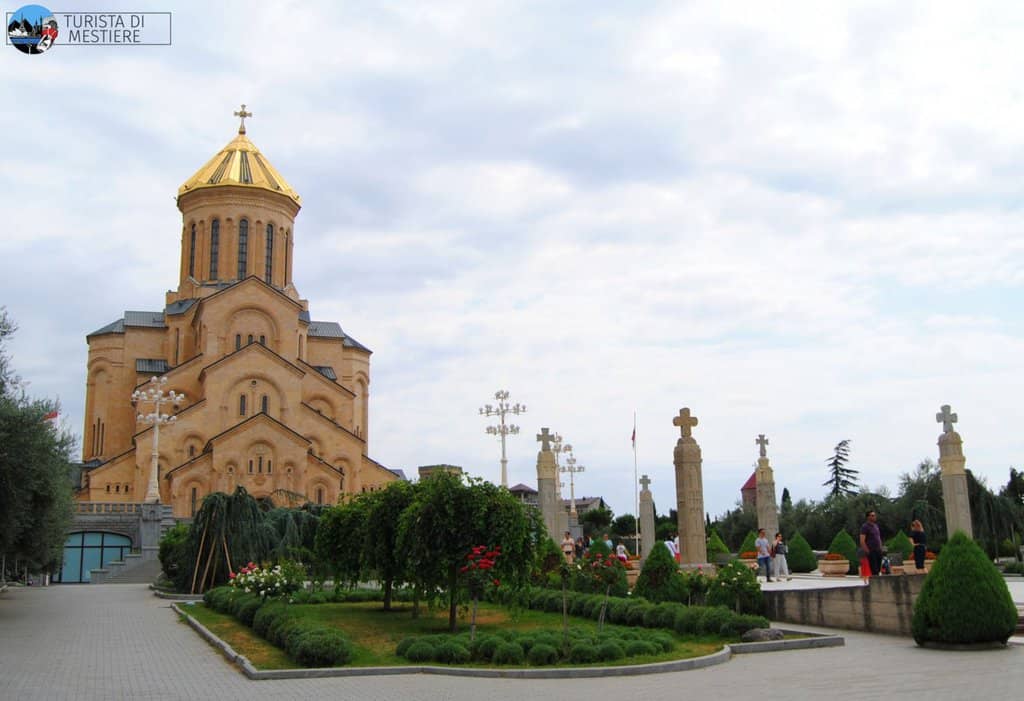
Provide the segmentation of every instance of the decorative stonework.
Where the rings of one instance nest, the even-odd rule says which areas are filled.
[[[774,476],[767,456],[766,447],[769,442],[763,433],[754,441],[759,447],[759,455],[756,471],[756,507],[758,528],[764,528],[770,541],[774,538],[774,534],[779,532],[778,512]]]
[[[641,490],[639,494],[639,513],[641,544],[640,554],[642,559],[646,559],[655,543],[655,507],[652,494],[649,488],[651,480],[645,473],[640,480]]]
[[[538,505],[541,511],[542,518],[550,536],[558,543],[561,539],[559,512],[562,511],[558,488],[558,472],[554,453],[551,449],[551,443],[555,437],[545,426],[535,438],[543,445],[537,456]]]
[[[676,481],[677,511],[681,565],[687,566],[707,565],[705,529],[705,520],[702,483],[702,460],[701,449],[692,436],[692,428],[697,425],[698,419],[690,414],[690,408],[683,408],[673,420],[673,425],[680,427],[681,435],[674,450],[674,461]]]
[[[958,418],[949,405],[943,405],[936,417],[936,421],[943,424],[943,431],[938,440],[940,453],[939,462],[947,527],[947,532],[950,536],[958,530],[963,531],[969,538],[973,537],[967,478],[965,467],[966,459],[963,453],[962,440],[959,434],[953,430],[953,424],[957,422]]]

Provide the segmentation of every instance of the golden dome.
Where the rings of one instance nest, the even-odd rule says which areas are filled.
[[[237,186],[251,188],[258,188],[284,195],[299,203],[300,197],[246,136],[244,123],[237,136],[184,183],[178,190],[178,196],[200,189],[222,186]]]

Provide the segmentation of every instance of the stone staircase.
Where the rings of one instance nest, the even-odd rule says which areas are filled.
[[[157,556],[158,550],[157,543],[164,533],[176,524],[171,505],[160,505],[158,529],[159,536],[154,535],[157,531],[149,530],[150,535],[142,534],[142,552],[125,555],[123,560],[109,563],[106,567],[90,570],[90,583],[98,584],[109,583],[152,583],[160,575],[162,568]],[[147,538],[157,538],[152,542],[147,542]]]

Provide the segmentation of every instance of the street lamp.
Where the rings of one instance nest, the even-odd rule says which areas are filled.
[[[576,464],[577,462],[572,450],[572,446],[568,443],[562,450],[568,454],[565,460],[565,465],[559,468],[562,473],[568,473],[570,478],[570,515],[577,518],[577,513],[574,494],[574,474],[585,472],[585,466]]]
[[[499,436],[501,441],[501,486],[508,487],[507,472],[506,443],[506,436],[510,434],[514,435],[520,433],[520,426],[505,423],[506,414],[518,415],[526,412],[526,406],[517,403],[513,405],[509,403],[510,392],[503,390],[498,390],[494,396],[498,403],[496,407],[488,404],[478,410],[481,416],[497,416],[499,421],[497,425],[487,426],[485,430],[487,434]]]
[[[149,389],[135,390],[132,395],[132,404],[137,407],[139,403],[145,402],[152,403],[153,411],[147,414],[139,413],[136,419],[141,423],[153,425],[153,432],[150,475],[146,494],[144,499],[145,503],[160,503],[158,455],[159,429],[162,424],[168,424],[176,422],[176,415],[161,413],[161,405],[170,403],[175,409],[185,400],[185,395],[171,390],[165,394],[164,389],[168,381],[166,376],[159,378],[155,376],[151,378]]]

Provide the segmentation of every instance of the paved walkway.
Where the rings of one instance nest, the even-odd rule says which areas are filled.
[[[914,699],[1012,698],[1024,684],[1024,646],[985,652],[949,652],[918,649],[909,638],[844,632],[846,647],[738,656],[724,665],[701,670],[639,677],[568,680],[486,680],[425,675],[365,677],[254,682],[247,680],[187,627],[177,621],[167,602],[153,597],[144,585],[67,585],[44,588],[13,588],[0,597],[0,697],[3,701],[121,699],[250,701],[257,696],[278,699],[307,699],[321,697],[368,700],[521,701],[525,698],[583,701],[643,698],[652,701],[694,697],[818,699],[848,696],[859,699],[888,699],[910,693]]]

